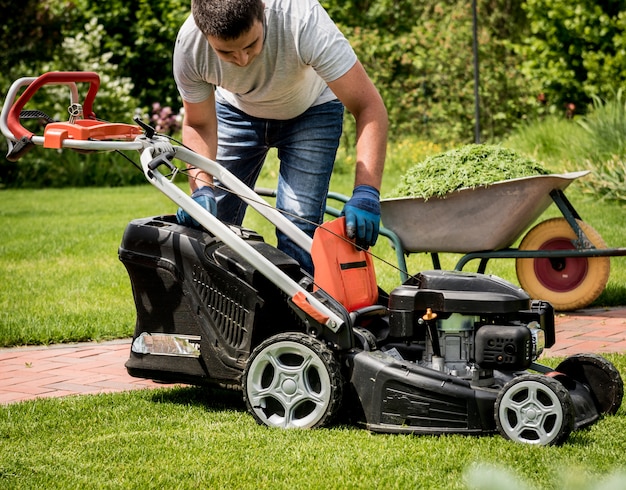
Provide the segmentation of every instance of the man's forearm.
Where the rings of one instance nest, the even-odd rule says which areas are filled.
[[[203,133],[192,126],[184,125],[182,133],[183,135],[183,143],[192,150],[197,153],[212,160],[216,159],[216,150],[217,146],[216,137],[208,132]],[[196,167],[188,166],[188,172],[190,188],[191,192],[205,185],[212,185],[213,181],[213,177],[205,171]]]
[[[386,153],[388,125],[386,111],[378,106],[374,106],[371,110],[371,114],[362,114],[357,123],[356,163],[355,186],[362,185],[368,185],[380,190],[382,179]],[[373,112],[380,110],[380,114]]]

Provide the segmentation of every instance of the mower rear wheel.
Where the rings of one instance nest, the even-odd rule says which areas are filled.
[[[532,374],[526,374],[515,378],[506,383],[500,392],[496,400],[494,412],[497,428],[502,436],[515,442],[538,445],[558,445],[564,442],[572,431],[575,417],[573,403],[569,393],[563,385],[555,379],[540,375]]]
[[[254,349],[243,372],[243,392],[247,408],[259,424],[283,428],[311,428],[325,426],[333,419],[340,407],[343,390],[343,380],[339,364],[331,350],[322,342],[305,334],[292,332],[279,334],[269,338]]]
[[[610,274],[610,257],[558,257],[556,258],[516,258],[516,273],[521,286],[533,298],[549,301],[556,310],[565,311],[584,308],[594,301],[604,290]],[[577,235],[564,218],[553,218],[539,223],[526,234],[519,246],[519,250],[539,250],[543,251],[560,250],[574,250],[573,240],[577,239]],[[606,244],[597,231],[585,222],[577,220],[578,224],[595,248],[606,248]]]
[[[624,392],[623,381],[619,372],[612,363],[600,355],[583,353],[570,356],[560,363],[555,370],[587,386],[591,393],[598,410],[602,414],[615,415],[621,406]]]

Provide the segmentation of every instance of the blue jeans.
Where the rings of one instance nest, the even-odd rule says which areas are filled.
[[[218,122],[218,146],[217,161],[253,189],[269,149],[277,147],[280,166],[277,188],[276,208],[284,212],[288,219],[310,236],[323,220],[329,184],[342,131],[343,115],[343,105],[337,99],[308,109],[298,117],[288,120],[259,119],[250,116],[227,104],[216,103]],[[232,193],[216,187],[217,217],[224,222],[241,225],[247,205]],[[313,265],[310,255],[291,241],[287,236],[277,230],[278,248],[297,260],[306,271],[313,272]]]

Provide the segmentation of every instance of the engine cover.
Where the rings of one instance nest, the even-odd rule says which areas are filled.
[[[440,319],[454,313],[472,316],[505,316],[529,310],[531,303],[529,296],[521,289],[497,277],[465,272],[436,270],[421,272],[404,284],[394,289],[390,294],[389,302],[390,320],[390,336],[400,338],[412,338],[420,332],[419,321],[429,308],[438,314]]]
[[[475,351],[477,364],[483,368],[512,370],[527,369],[532,363],[532,335],[530,330],[524,326],[485,325],[478,329],[475,339]]]

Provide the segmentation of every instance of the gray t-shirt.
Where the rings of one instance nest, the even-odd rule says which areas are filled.
[[[254,117],[273,119],[288,119],[298,116],[311,107],[336,98],[326,85],[345,74],[357,61],[356,55],[346,39],[317,0],[265,0],[265,37],[263,49],[249,66],[243,67],[220,60],[190,15],[179,31],[174,52],[174,75],[180,94],[185,101],[195,103],[206,100],[216,88],[216,100],[226,102]]]

